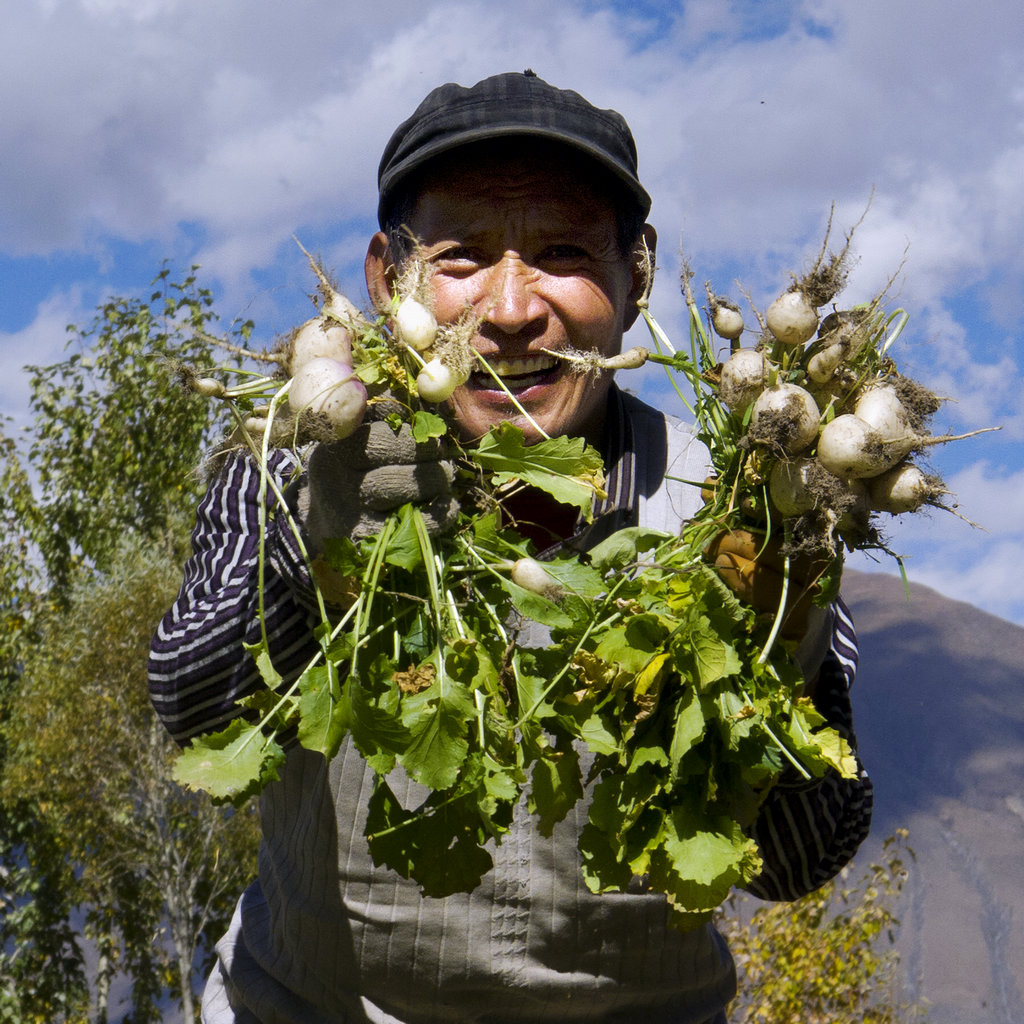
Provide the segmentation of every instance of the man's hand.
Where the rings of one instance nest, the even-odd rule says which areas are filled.
[[[334,570],[323,554],[328,540],[346,538],[357,540],[380,532],[389,513],[407,503],[419,504],[427,529],[433,536],[454,526],[459,509],[450,489],[455,475],[454,463],[444,457],[443,445],[434,439],[417,444],[407,424],[396,432],[388,422],[381,420],[365,423],[346,439],[318,444],[312,453],[293,504],[305,533],[314,576],[324,598],[333,606],[348,607],[359,595],[359,580]]]
[[[705,554],[706,559],[717,568],[722,579],[738,597],[758,610],[774,614],[779,610],[784,579],[784,557],[781,551],[782,543],[776,536],[766,540],[764,535],[741,529],[719,533],[710,543]],[[790,559],[789,584],[781,634],[788,639],[801,641],[807,631],[814,598],[820,589],[819,581],[830,565],[829,559],[795,556]]]
[[[420,505],[429,533],[440,533],[453,525],[459,508],[450,491],[455,473],[453,462],[444,458],[441,444],[435,439],[417,444],[407,424],[396,432],[388,422],[376,421],[362,425],[347,439],[319,444],[310,456],[305,487],[300,491],[298,509],[314,554],[320,553],[327,539],[348,538],[356,540],[378,533],[389,513],[409,502]]]

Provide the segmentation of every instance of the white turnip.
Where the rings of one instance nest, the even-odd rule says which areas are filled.
[[[416,379],[416,388],[420,398],[427,402],[436,403],[447,401],[461,382],[456,374],[439,358],[434,358],[427,362],[420,371]]]
[[[872,509],[896,515],[915,511],[925,505],[938,505],[940,496],[949,493],[939,477],[925,473],[913,463],[905,462],[897,465],[869,481],[869,501]]]
[[[351,341],[349,334],[344,328],[320,316],[306,322],[295,331],[288,348],[287,370],[291,376],[295,376],[305,365],[318,358],[327,358],[346,364],[352,364]]]
[[[737,349],[722,366],[718,387],[718,394],[721,401],[736,413],[743,413],[764,390],[767,378],[767,371],[765,361],[761,352],[751,349]]]
[[[325,357],[317,357],[305,364],[292,379],[288,395],[290,409],[297,416],[307,413],[322,414],[329,421],[336,437],[341,438],[349,436],[361,423],[366,411],[367,392],[349,364]]]
[[[744,320],[739,308],[729,300],[718,296],[712,296],[710,307],[712,326],[716,334],[721,338],[732,341],[740,337],[744,328]]]
[[[810,356],[807,362],[807,375],[814,383],[825,384],[832,380],[838,368],[857,354],[870,337],[863,323],[864,318],[851,313],[831,313],[822,322],[822,327],[819,333],[820,345]]]
[[[798,288],[781,294],[768,308],[765,314],[765,322],[772,335],[785,345],[794,346],[802,345],[813,337],[818,325],[818,315],[816,309]]]
[[[851,413],[838,416],[822,429],[817,445],[817,458],[829,471],[843,478],[871,479],[890,469],[911,453],[933,446],[967,438],[999,428],[985,428],[958,435],[935,436],[906,429],[898,419],[892,434],[887,435],[857,415]],[[889,422],[883,415],[878,422]]]
[[[906,452],[886,444],[883,436],[869,424],[851,413],[838,416],[823,427],[817,443],[817,454],[820,462],[832,473],[843,478],[868,478],[879,474],[903,458]]]
[[[433,345],[437,334],[438,326],[433,313],[421,302],[411,295],[401,302],[395,314],[394,323],[396,334],[402,342],[419,352],[425,351]]]
[[[321,314],[324,318],[340,323],[343,328],[366,321],[358,309],[346,296],[330,287]]]
[[[190,380],[190,385],[195,392],[206,397],[217,398],[221,398],[225,396],[227,390],[224,384],[220,381],[214,378],[206,377],[195,377]]]
[[[818,435],[819,411],[813,396],[803,388],[792,384],[782,383],[765,389],[752,404],[749,433],[752,439],[791,455],[798,454],[808,448]]]
[[[550,599],[556,599],[564,593],[562,586],[548,574],[541,564],[533,558],[524,557],[517,560],[512,567],[510,577],[514,583],[525,589]]]
[[[799,458],[791,460],[781,460],[775,463],[769,476],[769,492],[774,506],[784,516],[799,515],[815,507],[817,498],[813,484],[816,464],[814,460],[807,458]]]
[[[853,412],[889,442],[897,443],[905,439],[913,439],[915,435],[909,414],[893,385],[885,383],[875,383],[866,388],[856,402]]]

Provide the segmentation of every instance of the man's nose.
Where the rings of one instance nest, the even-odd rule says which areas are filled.
[[[492,270],[492,282],[487,299],[485,319],[506,333],[517,333],[543,315],[543,304],[534,287],[539,277],[539,272],[527,265],[517,253],[507,252]]]

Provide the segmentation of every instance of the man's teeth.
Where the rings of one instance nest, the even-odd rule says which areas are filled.
[[[512,377],[544,373],[558,365],[558,360],[549,356],[538,357],[503,359],[488,359],[490,366],[501,377]]]

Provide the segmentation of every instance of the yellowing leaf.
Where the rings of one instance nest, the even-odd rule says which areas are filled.
[[[660,680],[669,661],[670,656],[668,652],[661,652],[654,655],[636,675],[634,685],[634,694],[643,695],[656,683]]]
[[[235,719],[226,729],[197,738],[179,755],[174,767],[174,778],[181,784],[190,788],[206,790],[214,799],[242,802],[268,782],[278,778],[278,769],[284,760],[284,751],[276,741],[263,735],[257,728],[240,719]]]

